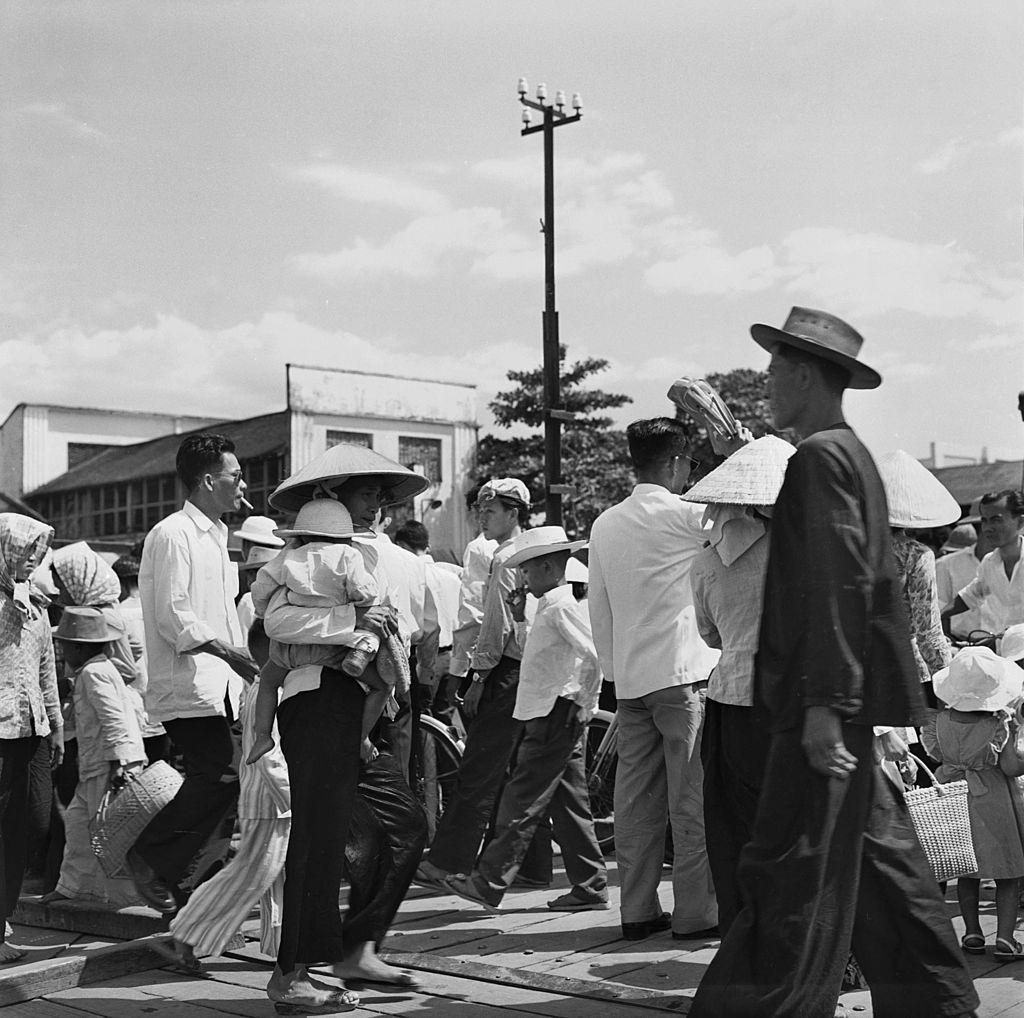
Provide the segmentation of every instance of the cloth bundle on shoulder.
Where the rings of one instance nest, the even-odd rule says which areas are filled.
[[[913,824],[936,880],[940,882],[977,873],[978,865],[973,843],[969,811],[967,780],[962,780],[941,784],[921,760],[916,764],[928,774],[932,782],[931,787],[911,790],[904,794]]]
[[[131,876],[125,866],[125,855],[155,815],[175,796],[183,781],[182,776],[166,761],[157,761],[144,769],[138,776],[129,778],[121,788],[107,791],[94,818],[90,821],[89,828],[92,846],[104,872],[110,879]]]

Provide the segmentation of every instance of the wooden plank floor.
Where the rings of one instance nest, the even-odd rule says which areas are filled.
[[[421,1015],[433,1018],[505,1018],[516,1014],[563,1018],[634,1018],[655,1012],[686,1015],[695,989],[715,951],[717,942],[677,942],[667,932],[635,943],[620,939],[617,887],[613,886],[611,910],[562,914],[548,910],[545,903],[568,885],[560,873],[552,890],[514,891],[500,914],[491,915],[454,897],[412,888],[384,946],[392,960],[413,966],[423,984],[416,993],[365,991],[355,1017]],[[254,920],[243,928],[249,940],[244,948],[207,962],[210,979],[191,979],[158,969],[52,993],[44,998],[10,1006],[12,1018],[125,1018],[146,1015],[155,1018],[215,1018],[226,1015],[267,1018],[275,1013],[264,992],[272,961],[259,954]],[[1024,1016],[1024,962],[1001,966],[988,956],[968,958],[986,1018]],[[111,943],[100,938],[18,926],[12,941],[29,947],[34,960]],[[843,995],[850,1018],[872,1016],[867,992]],[[983,901],[983,927],[992,940],[995,926],[994,903]],[[667,879],[662,884],[662,903],[671,901]],[[953,921],[959,935],[963,927],[958,917]]]

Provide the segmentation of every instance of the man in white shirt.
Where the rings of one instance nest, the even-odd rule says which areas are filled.
[[[980,515],[969,522],[961,521],[950,534],[941,550],[943,554],[935,560],[936,586],[940,611],[952,606],[958,593],[976,578],[981,561],[990,549],[987,539],[977,533],[972,523],[980,523]],[[964,612],[951,618],[950,635],[955,638],[965,639],[974,631],[981,630],[992,632],[992,622],[983,609]]]
[[[182,509],[159,523],[146,538],[140,566],[139,581],[147,645],[148,685],[145,704],[150,721],[161,723],[184,757],[187,775],[176,797],[151,821],[128,854],[127,861],[140,894],[156,908],[169,913],[182,896],[176,887],[192,860],[232,806],[238,795],[238,746],[231,729],[238,712],[243,678],[252,679],[258,671],[245,646],[234,602],[238,587],[238,573],[227,552],[228,530],[220,517],[239,508],[246,485],[231,441],[219,435],[199,434],[186,437],[177,453],[176,470],[188,494]]]
[[[627,430],[630,455],[639,482],[627,499],[603,513],[593,524],[590,543],[589,608],[596,648],[605,678],[614,682],[618,704],[619,739],[615,795],[615,841],[621,889],[621,919],[624,938],[638,939],[670,928],[680,940],[711,934],[718,917],[704,836],[702,774],[699,752],[707,678],[719,655],[704,644],[696,629],[689,570],[706,537],[702,528],[703,506],[685,503],[679,497],[691,470],[685,431],[676,420],[658,418],[632,423]],[[672,824],[674,910],[663,914],[657,894],[664,854],[666,819]]]
[[[951,619],[969,609],[984,609],[992,621],[994,634],[1000,635],[1010,626],[1024,622],[1024,565],[1021,560],[1024,543],[1024,492],[1010,490],[984,495],[981,500],[982,533],[993,549],[982,560],[976,578],[960,591],[953,604],[942,613],[943,626],[948,635]]]

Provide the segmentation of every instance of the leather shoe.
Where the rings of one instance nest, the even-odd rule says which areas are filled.
[[[139,895],[152,907],[163,914],[174,913],[177,909],[177,905],[168,887],[136,850],[132,848],[126,853],[125,862]]]
[[[715,925],[704,929],[682,933],[673,931],[672,936],[673,940],[680,941],[685,941],[708,940],[719,939],[721,935],[719,926]]]
[[[666,911],[659,916],[649,921],[632,923],[622,923],[621,926],[623,939],[634,941],[643,939],[655,933],[663,932],[671,929],[671,916]]]

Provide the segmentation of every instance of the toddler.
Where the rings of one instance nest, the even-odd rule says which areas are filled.
[[[997,933],[993,957],[1003,962],[1024,958],[1024,946],[1013,938],[1018,908],[1018,883],[1024,875],[1024,801],[1017,783],[1004,770],[1016,773],[1010,764],[1014,749],[1010,733],[1010,706],[1021,700],[1024,671],[984,647],[969,647],[960,651],[948,667],[937,672],[933,679],[936,697],[946,705],[923,731],[922,740],[927,753],[942,764],[936,775],[940,783],[964,779],[968,782],[970,823],[979,873],[958,879],[957,894],[966,929],[960,945],[967,954],[985,954],[985,938],[979,923],[980,879],[994,879],[996,886]]]
[[[44,903],[75,898],[93,898],[119,905],[141,905],[132,879],[106,877],[90,844],[89,821],[94,817],[108,788],[117,787],[147,763],[137,716],[120,673],[112,658],[113,644],[125,637],[125,630],[101,609],[90,607],[66,607],[53,637],[62,642],[65,661],[73,675],[75,716],[77,725],[79,782],[65,814],[66,843],[57,888],[43,898]]]
[[[292,528],[274,531],[290,542],[273,560],[261,568],[251,588],[255,615],[264,619],[267,631],[272,633],[278,615],[291,632],[298,616],[303,622],[293,641],[271,640],[269,666],[263,670],[254,709],[254,743],[246,762],[252,764],[275,745],[271,734],[281,686],[287,671],[310,665],[334,667],[361,681],[366,689],[390,690],[395,684],[394,672],[386,664],[387,655],[381,655],[381,668],[368,668],[381,646],[377,634],[348,628],[349,613],[339,618],[336,608],[351,605],[366,607],[378,601],[379,588],[365,561],[366,546],[353,543],[354,530],[350,513],[342,503],[328,498],[310,500],[300,510]]]

